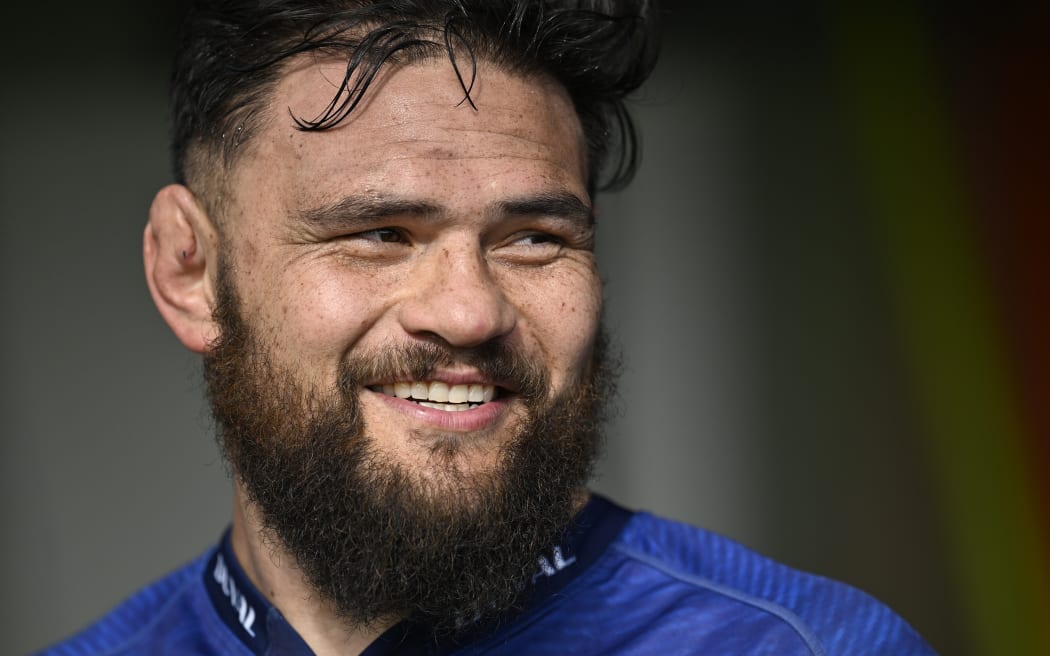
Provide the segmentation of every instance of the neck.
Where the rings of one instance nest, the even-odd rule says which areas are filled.
[[[283,616],[302,638],[317,656],[360,654],[384,631],[397,622],[396,618],[363,626],[339,616],[331,606],[319,598],[315,591],[304,578],[294,559],[273,539],[264,539],[262,525],[239,484],[235,484],[231,544],[238,561],[252,583]]]

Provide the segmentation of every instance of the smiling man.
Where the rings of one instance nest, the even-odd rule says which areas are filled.
[[[649,7],[634,2],[244,0],[196,3],[185,28],[174,77],[175,165],[178,182],[157,193],[144,236],[146,276],[155,304],[184,346],[203,355],[209,400],[235,485],[232,526],[214,550],[138,594],[54,654],[334,654],[471,653],[924,654],[930,651],[906,624],[881,605],[851,588],[789,570],[712,534],[621,508],[586,491],[613,376],[601,327],[602,295],[594,257],[594,192],[604,184],[624,183],[633,169],[633,135],[622,99],[641,84],[653,64]]]

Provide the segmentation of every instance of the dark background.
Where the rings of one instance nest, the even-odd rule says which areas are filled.
[[[983,654],[964,589],[952,563],[953,535],[937,476],[938,452],[924,432],[922,407],[899,327],[897,302],[856,136],[843,43],[864,23],[816,2],[670,3],[664,61],[634,105],[644,139],[644,166],[633,188],[603,198],[599,252],[607,282],[609,324],[625,352],[626,370],[619,413],[597,487],[623,502],[718,530],[794,566],[845,580],[888,602],[945,654]],[[0,526],[0,641],[6,654],[38,649],[88,623],[136,588],[196,555],[217,539],[229,519],[229,490],[201,398],[197,358],[183,351],[152,306],[142,275],[140,236],[152,194],[168,181],[166,83],[177,9],[162,4],[110,0],[61,6],[21,3],[8,7],[0,114],[0,295],[4,319],[0,324]],[[886,5],[876,13],[917,29],[934,62],[959,31],[936,6]],[[963,10],[964,26],[981,23]]]

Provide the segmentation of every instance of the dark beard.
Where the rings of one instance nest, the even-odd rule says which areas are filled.
[[[605,399],[611,394],[614,377],[606,357],[604,336],[600,334],[585,379],[551,399],[547,372],[527,356],[495,341],[476,349],[452,349],[433,343],[398,345],[378,354],[359,355],[342,363],[337,390],[329,392],[302,388],[293,372],[279,370],[244,321],[227,271],[220,271],[215,314],[222,335],[203,361],[207,388],[224,455],[259,514],[266,535],[291,555],[313,589],[349,623],[368,623],[405,617],[443,635],[517,608],[540,555],[557,543],[575,508],[576,496],[589,478],[600,448],[600,429]],[[427,472],[414,472],[380,453],[368,436],[360,406],[358,381],[385,379],[426,380],[435,367],[455,362],[470,364],[493,379],[513,381],[528,413],[490,471],[464,472],[456,465],[461,451],[474,447],[457,434],[434,437]]]

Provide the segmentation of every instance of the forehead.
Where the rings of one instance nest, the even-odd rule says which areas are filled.
[[[292,118],[313,119],[321,114],[336,94],[345,73],[345,62],[304,60],[289,68],[275,87],[267,108],[268,118],[253,139],[251,149],[233,170],[233,194],[236,205],[270,203],[299,207],[336,201],[350,193],[443,201],[454,205],[497,200],[499,195],[516,195],[548,191],[569,192],[586,199],[586,160],[582,129],[568,94],[557,82],[542,76],[513,74],[480,60],[471,96],[476,109],[467,101],[452,66],[446,59],[383,69],[358,106],[337,127],[315,132],[299,130]]]

